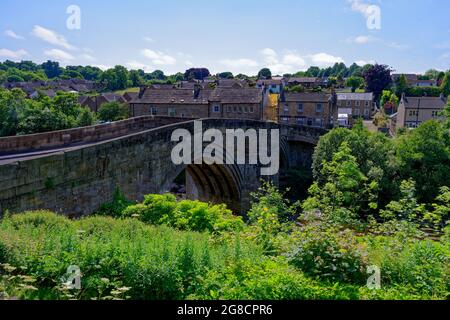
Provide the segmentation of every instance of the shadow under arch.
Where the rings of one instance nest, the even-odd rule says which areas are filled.
[[[239,165],[233,164],[207,164],[203,161],[213,162],[204,157],[202,164],[195,164],[195,160],[192,164],[175,166],[168,174],[163,185],[163,192],[170,192],[171,186],[177,177],[179,177],[185,171],[185,180],[186,198],[190,200],[199,200],[205,202],[209,202],[217,204],[224,203],[236,214],[241,214],[241,202],[242,194],[243,176]]]

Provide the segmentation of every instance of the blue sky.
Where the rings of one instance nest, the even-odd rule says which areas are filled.
[[[237,73],[255,74],[262,67],[270,67],[274,73],[289,73],[307,69],[311,65],[326,66],[342,61],[349,65],[353,62],[376,62],[390,65],[399,72],[423,72],[430,68],[450,69],[450,1],[446,0],[269,0],[90,0],[0,0],[0,60],[30,60],[41,62],[50,59],[60,61],[62,65],[83,64],[97,65],[104,68],[120,64],[133,68],[143,68],[147,71],[159,69],[167,73],[182,72],[192,66],[206,66],[211,72],[230,71]],[[81,11],[81,28],[73,30],[67,28],[66,22],[69,17],[65,10],[71,5],[77,5]],[[369,18],[368,9],[372,4],[380,8],[380,28],[369,28],[366,23]]]

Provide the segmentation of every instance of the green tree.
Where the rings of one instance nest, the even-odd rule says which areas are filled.
[[[439,192],[439,188],[443,186],[449,186],[450,182],[450,135],[443,122],[436,121],[432,120],[424,123],[414,130],[412,130],[400,136],[396,142],[396,157],[399,164],[399,175],[405,180],[412,178],[417,184],[417,193],[419,201],[430,203],[435,199]]]
[[[103,103],[98,112],[98,116],[99,120],[107,122],[117,121],[125,119],[128,117],[128,108],[126,104],[122,104],[118,102],[111,102],[107,103]]]
[[[450,70],[449,73],[448,71],[442,81],[441,88],[442,92],[445,96],[449,96],[450,94]]]
[[[41,66],[43,69],[48,78],[54,78],[59,76],[62,72],[58,62],[56,62],[48,60],[48,61],[42,64]]]
[[[364,79],[361,77],[351,76],[353,77],[348,78],[346,82],[346,85],[347,87],[351,87],[352,91],[353,92],[357,91],[356,90],[364,85]]]
[[[270,79],[272,78],[272,74],[270,70],[271,69],[266,68],[261,69],[258,73],[258,76],[257,74],[258,79]]]
[[[80,127],[90,126],[95,124],[96,120],[95,112],[94,114],[90,109],[86,108],[82,108],[82,109],[77,119],[77,126]]]
[[[139,72],[140,71],[135,70],[131,70],[129,74],[129,78],[132,86],[135,87],[141,86],[142,85],[144,81]]]
[[[378,207],[378,183],[370,179],[364,175],[359,166],[356,157],[352,155],[352,150],[349,146],[348,142],[343,142],[338,149],[333,155],[331,161],[323,161],[322,166],[321,173],[324,178],[324,183],[320,186],[318,182],[314,183],[309,190],[310,197],[302,204],[305,211],[309,211],[319,209],[324,214],[333,219],[343,220],[366,216],[368,212]]]
[[[234,78],[233,73],[229,72],[221,72],[223,73],[219,73],[218,76],[221,79],[232,79]]]

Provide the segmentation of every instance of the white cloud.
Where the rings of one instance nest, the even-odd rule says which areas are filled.
[[[64,37],[49,29],[47,29],[38,25],[35,25],[33,29],[32,34],[42,40],[54,45],[60,46],[68,50],[72,50],[76,48],[70,44],[69,43]]]
[[[306,57],[310,58],[313,64],[319,66],[319,67],[330,66],[334,65],[336,63],[345,63],[345,62],[341,57],[337,57],[326,53],[316,53],[318,54],[309,55]]]
[[[354,62],[359,66],[364,66],[368,64],[374,64],[377,62],[374,60],[368,60],[370,61],[362,60],[358,60]]]
[[[92,66],[97,67],[99,68],[103,71],[105,71],[109,69],[112,69],[113,67],[114,66],[99,64],[95,65]]]
[[[188,60],[186,60],[185,63],[185,65],[189,67],[193,67],[193,65],[194,65],[192,61]]]
[[[50,49],[52,50],[48,50],[44,51],[44,54],[50,58],[54,59],[55,60],[63,62],[67,62],[75,60],[75,57],[71,55],[71,54],[59,49]]]
[[[143,39],[145,42],[152,43],[156,42],[153,38],[145,36],[144,38],[143,36]]]
[[[261,52],[264,57],[264,62],[269,65],[273,64],[277,64],[279,63],[278,59],[278,55],[275,50],[274,50],[270,48],[266,48],[262,50],[261,51]]]
[[[148,49],[143,49],[142,52],[143,56],[151,60],[153,64],[161,66],[168,65],[175,65],[177,61],[175,58],[162,52],[159,52]]]
[[[10,59],[19,59],[29,54],[28,53],[28,52],[22,49],[15,51],[14,51],[7,49],[0,49],[0,57],[2,57]]]
[[[81,58],[92,62],[92,61],[96,61],[97,59],[91,55],[87,53],[84,54],[83,55],[82,53]]]
[[[22,40],[26,39],[24,37],[17,34],[12,30],[7,30],[3,33],[7,36],[18,40]]]
[[[378,40],[371,36],[366,36],[362,35],[353,38],[349,38],[348,37],[347,42],[351,43],[360,44],[366,44]]]
[[[350,1],[351,7],[351,8],[353,11],[361,13],[367,19],[370,14],[369,10],[368,10],[371,5],[367,3],[365,3],[360,0],[348,0],[349,3]]]
[[[274,74],[283,74],[297,72],[305,68],[306,64],[305,59],[301,56],[292,51],[286,51],[281,57],[273,48],[266,48],[260,51],[263,57],[264,63],[272,72]]]
[[[288,53],[283,56],[283,64],[291,65],[301,67],[305,67],[306,65],[306,63],[304,59],[300,56],[294,53]]]
[[[141,69],[145,71],[146,72],[151,72],[151,69],[149,65],[147,64],[142,63],[134,60],[127,62],[126,65],[129,69],[133,70],[137,70]]]

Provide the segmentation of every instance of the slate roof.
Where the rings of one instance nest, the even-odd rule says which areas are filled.
[[[406,109],[444,109],[447,104],[447,98],[446,98],[442,96],[440,97],[403,97],[402,102],[404,105]]]
[[[210,102],[208,100],[212,90],[199,90],[197,98],[194,95],[194,90],[181,88],[167,89],[162,90],[153,88],[146,88],[141,98],[138,98],[131,101],[133,103],[160,104],[207,104]]]
[[[261,103],[263,98],[262,93],[262,89],[252,88],[230,88],[218,87],[215,89],[203,89],[195,90],[182,88],[166,89],[164,90],[151,88],[146,88],[140,99],[138,98],[132,100],[131,103],[160,104],[207,104],[211,101],[219,102],[224,104],[228,104],[232,103],[237,104],[248,104]]]
[[[327,102],[331,99],[331,94],[321,93],[284,93],[284,97],[283,101],[286,102]]]
[[[362,100],[373,101],[373,93],[337,93],[337,96],[338,100]]]
[[[223,104],[250,104],[261,103],[263,98],[262,89],[258,88],[249,88],[229,89],[218,87],[212,93],[210,99],[212,101],[219,101]]]

